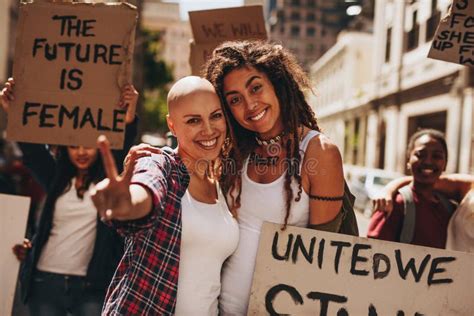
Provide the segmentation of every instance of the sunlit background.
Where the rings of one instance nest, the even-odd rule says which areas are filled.
[[[189,43],[192,37],[187,11],[247,5],[262,5],[269,40],[281,43],[293,52],[312,80],[314,94],[308,94],[307,98],[315,113],[324,132],[336,142],[344,158],[346,177],[359,196],[357,207],[363,211],[370,212],[370,199],[387,181],[406,172],[406,148],[409,137],[419,128],[435,128],[445,133],[449,149],[448,172],[474,173],[473,134],[474,72],[472,68],[432,59],[426,57],[440,20],[448,11],[450,1],[446,0],[375,0],[292,0],[202,1],[184,0],[180,1],[134,0],[140,13],[140,29],[137,33],[135,50],[134,83],[141,93],[139,112],[141,119],[141,140],[160,146],[166,144],[165,101],[168,88],[175,80],[190,74],[189,55]],[[4,82],[11,73],[14,52],[15,32],[18,10],[18,0],[0,0],[0,81]],[[3,112],[0,121],[0,132],[6,128]]]

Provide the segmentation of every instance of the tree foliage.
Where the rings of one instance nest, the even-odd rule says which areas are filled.
[[[160,131],[162,132],[167,130],[166,119],[167,109],[166,102],[166,98],[168,91],[168,86],[174,79],[172,73],[172,68],[161,58],[163,46],[162,37],[162,33],[144,30],[142,32],[144,41],[143,44],[143,76],[144,80],[143,87],[143,103],[142,122],[144,131]]]

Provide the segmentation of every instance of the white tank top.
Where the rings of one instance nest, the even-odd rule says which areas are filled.
[[[218,315],[218,299],[221,288],[221,272],[223,263],[236,249],[239,239],[239,233],[237,221],[233,217],[230,212],[219,188],[217,188],[219,201],[215,204],[208,204],[195,200],[187,190],[181,200],[182,210],[182,230],[177,298],[175,315],[206,315]]]
[[[239,244],[235,252],[228,260],[224,266],[222,281],[222,291],[220,301],[220,309],[221,315],[247,315],[247,310],[256,258],[260,232],[264,221],[283,224],[286,213],[286,195],[284,189],[285,174],[269,184],[256,183],[247,176],[248,158],[244,163],[242,179],[241,206],[238,210],[238,218],[240,234]],[[309,197],[303,189],[301,199],[296,203],[293,199],[292,203],[288,225],[303,227],[307,227],[309,219]],[[300,143],[300,153],[302,162],[310,140],[321,133],[311,130]],[[292,181],[292,189],[296,197],[298,190],[297,181]]]
[[[55,207],[51,231],[48,240],[43,248],[37,265],[37,269],[42,271],[63,274],[83,276],[87,275],[87,268],[92,257],[96,236],[97,212],[90,197],[89,191],[85,191],[83,199],[77,197],[75,186],[76,178],[73,178],[71,188],[57,199]]]
[[[450,219],[447,230],[447,236],[446,249],[474,253],[474,190],[470,190]]]

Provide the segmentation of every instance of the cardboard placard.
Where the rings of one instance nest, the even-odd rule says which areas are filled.
[[[12,247],[16,244],[21,244],[24,239],[30,202],[31,198],[11,195],[0,194],[0,256],[2,259],[0,265],[0,315],[11,315],[18,274],[20,263],[12,252]]]
[[[439,24],[428,55],[429,58],[437,59],[474,67],[474,0],[454,0],[451,9],[446,16],[441,20]]]
[[[218,45],[225,41],[234,40],[255,39],[266,40],[267,36],[262,6],[257,5],[255,6],[248,6],[232,8],[193,11],[189,12],[189,18],[191,25],[194,40],[191,44],[190,55],[190,63],[193,75],[199,75],[202,65],[206,62],[207,58]]]
[[[135,30],[137,19],[136,8],[126,3],[104,4],[68,3],[52,3],[44,1],[20,5],[13,73],[15,80],[15,99],[9,112],[7,135],[9,139],[18,141],[66,145],[81,145],[95,147],[97,137],[102,134],[106,135],[110,141],[112,148],[123,148],[125,123],[125,109],[120,109],[117,105],[120,98],[120,88],[131,81],[131,77]]]
[[[248,315],[361,315],[471,315],[474,310],[474,302],[472,298],[472,289],[474,285],[474,254],[444,250],[350,236],[294,227],[289,227],[283,232],[278,224],[264,223],[260,237],[260,241],[249,306]]]

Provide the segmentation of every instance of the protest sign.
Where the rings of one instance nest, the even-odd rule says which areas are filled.
[[[10,195],[0,194],[0,242],[1,240],[0,257],[2,258],[0,266],[0,282],[1,286],[0,293],[0,315],[11,315],[19,267],[20,263],[12,252],[12,247],[16,244],[22,244],[24,239],[30,202],[30,198]]]
[[[95,146],[97,137],[103,133],[110,140],[112,148],[123,148],[126,110],[118,107],[120,96],[120,88],[131,81],[131,76],[135,28],[137,21],[137,13],[134,7],[125,3],[106,4],[66,3],[54,3],[43,1],[21,4],[18,24],[13,73],[15,80],[15,99],[9,112],[7,135],[9,139],[19,141],[50,144]]]
[[[193,11],[189,12],[189,16],[194,39],[190,45],[190,63],[193,75],[199,75],[202,66],[206,61],[216,46],[225,41],[233,40],[256,39],[266,40],[267,36],[263,14],[262,6],[248,6],[232,8]]]
[[[359,316],[394,315],[472,315],[474,308],[472,293],[474,286],[474,254],[437,249],[356,237],[301,228],[289,227],[283,232],[278,224],[264,223],[260,237],[256,268],[254,274],[248,315],[355,315]]]
[[[468,66],[474,67],[474,0],[454,0],[451,8],[446,17],[441,20],[439,24],[429,52],[428,57],[441,60],[457,63]]]

